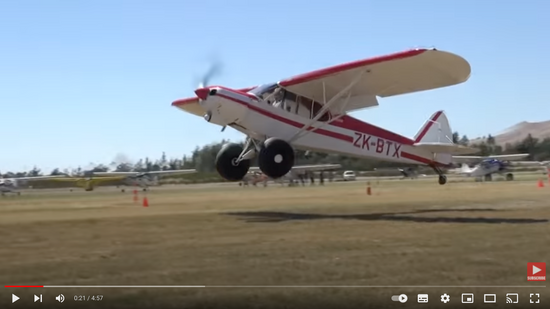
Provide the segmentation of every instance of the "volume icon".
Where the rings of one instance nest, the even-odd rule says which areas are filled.
[[[64,302],[65,298],[63,294],[61,294],[57,296],[56,297],[55,299],[61,303]]]

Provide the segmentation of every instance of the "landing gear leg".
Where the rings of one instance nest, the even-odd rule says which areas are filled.
[[[446,184],[447,180],[447,179],[446,175],[444,175],[442,170],[438,167],[434,165],[431,165],[432,169],[439,175],[438,179],[438,183],[441,185],[442,185]]]

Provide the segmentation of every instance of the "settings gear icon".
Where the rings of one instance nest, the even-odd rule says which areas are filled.
[[[450,297],[449,295],[445,293],[446,294],[441,295],[441,302],[446,303],[448,303],[450,301]]]

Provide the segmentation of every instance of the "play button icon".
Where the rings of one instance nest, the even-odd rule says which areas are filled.
[[[536,274],[541,271],[541,269],[533,265],[532,268],[533,268],[532,273],[533,275]]]
[[[14,294],[12,294],[12,303],[13,303],[19,300],[20,298]]]

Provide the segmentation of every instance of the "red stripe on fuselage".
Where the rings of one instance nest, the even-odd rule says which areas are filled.
[[[412,140],[381,128],[368,124],[350,116],[343,116],[344,121],[335,125],[338,122],[332,122],[328,125],[334,125],[346,129],[360,132],[364,134],[372,135],[379,137],[398,143],[409,145],[413,144]],[[304,124],[292,120],[272,113],[259,107],[242,100],[218,93],[216,95],[225,99],[247,106],[248,108],[265,116],[295,127],[300,128],[304,127]],[[323,135],[352,143],[354,139],[353,136],[343,134],[323,129],[317,129],[313,132]],[[402,151],[400,156],[426,165],[433,164],[441,165],[440,163],[412,154]],[[310,132],[316,128],[311,126],[306,129]],[[237,94],[242,95],[240,92],[233,91]],[[232,90],[225,88],[225,90],[232,91]]]

